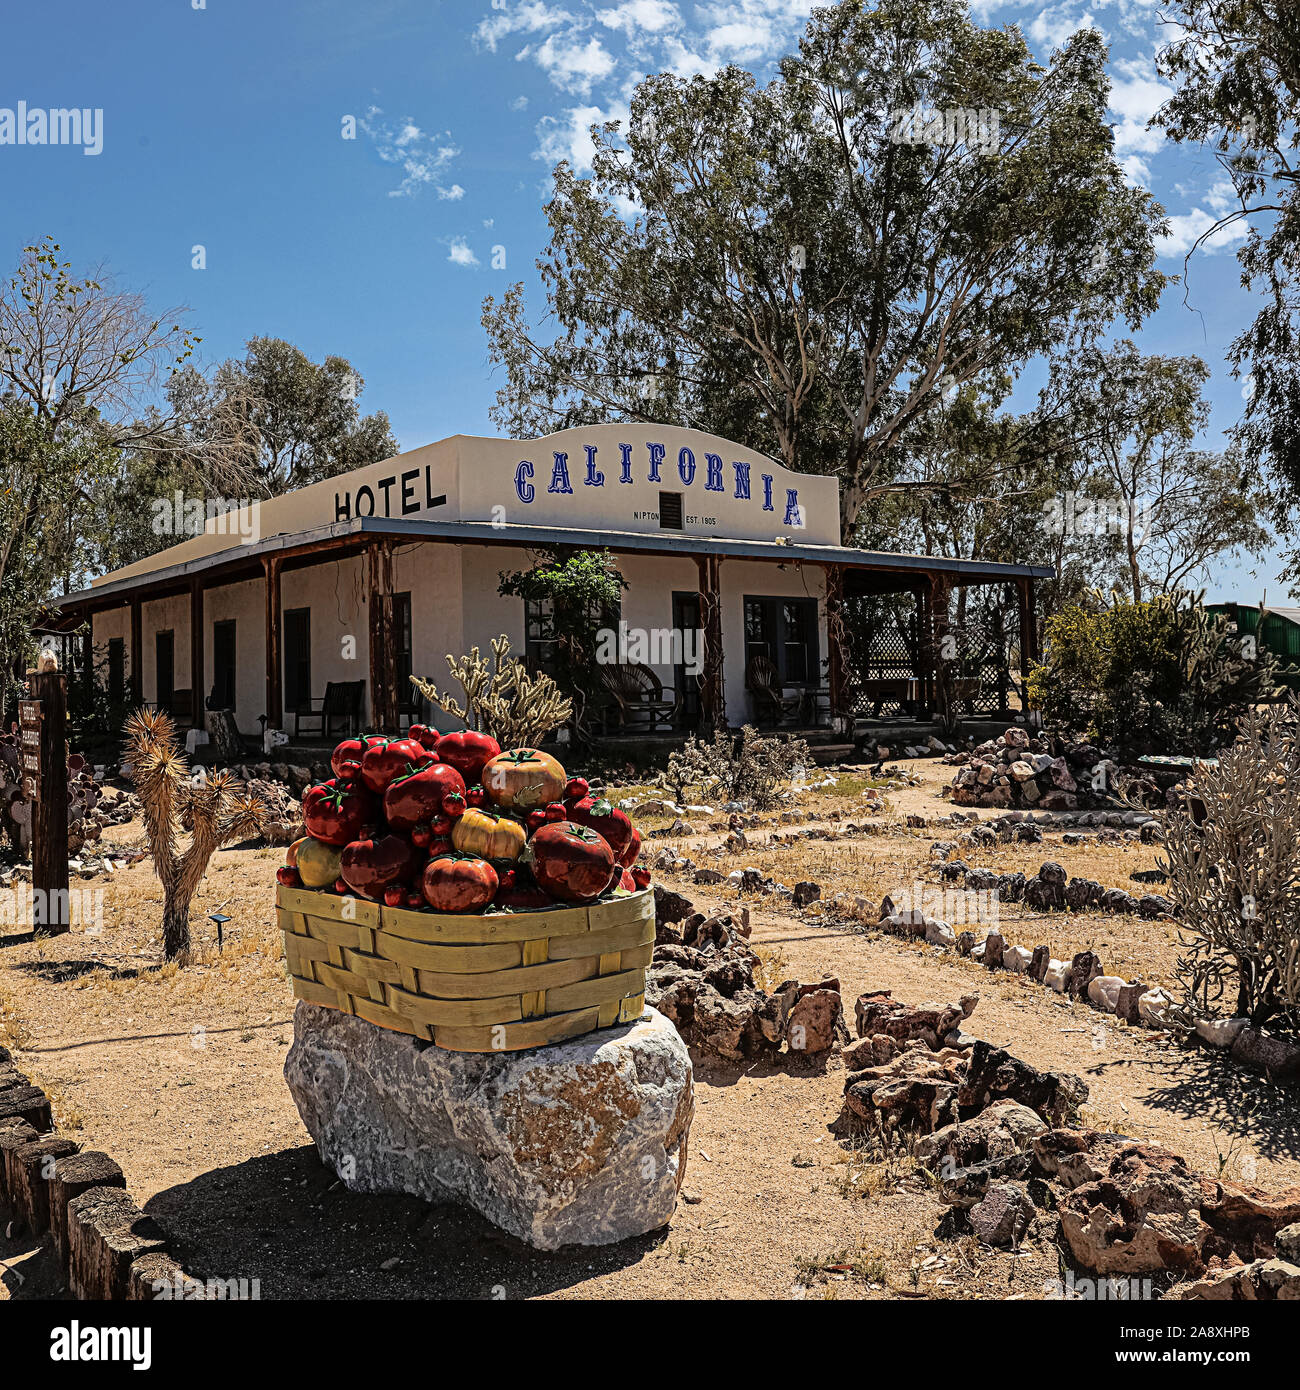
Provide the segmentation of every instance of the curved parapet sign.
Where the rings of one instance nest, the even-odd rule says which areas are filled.
[[[209,499],[169,498],[159,507],[168,522],[195,531],[184,542],[94,581],[97,585],[205,557],[262,539],[370,519],[479,523],[497,528],[536,527],[588,532],[639,533],[770,542],[785,536],[793,543],[839,545],[839,486],[834,478],[793,472],[754,450],[697,430],[650,424],[618,424],[576,428],[535,440],[517,441],[458,435],[249,506],[223,509]]]
[[[802,543],[839,544],[838,486],[835,479],[792,472],[758,452],[704,432],[676,427],[638,424],[580,427],[528,442],[458,437],[461,520],[618,532],[675,532],[682,535],[770,541],[783,535]]]

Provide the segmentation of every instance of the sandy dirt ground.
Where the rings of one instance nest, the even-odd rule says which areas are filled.
[[[104,889],[104,929],[0,950],[0,1039],[52,1097],[61,1128],[86,1147],[105,1149],[123,1165],[131,1193],[171,1231],[187,1269],[206,1277],[259,1279],[261,1297],[356,1298],[1042,1297],[1062,1271],[1055,1246],[1031,1244],[1016,1255],[934,1236],[942,1210],[929,1179],[906,1152],[860,1151],[827,1131],[840,1108],[842,1062],[697,1067],[697,1104],[682,1202],[665,1230],[615,1247],[538,1254],[468,1212],[402,1197],[352,1195],[319,1161],[282,1079],[294,1008],[273,920],[274,874],[281,852],[238,847],[219,853],[192,912],[200,957],[185,971],[159,964],[160,892],[146,861],[84,887]],[[754,942],[771,977],[838,975],[848,1006],[862,990],[886,988],[910,1003],[981,995],[967,1029],[1039,1066],[1078,1072],[1092,1089],[1085,1120],[1170,1146],[1206,1170],[1272,1187],[1300,1183],[1300,1109],[1295,1096],[1213,1054],[1115,1021],[1015,977],[812,910],[794,913],[778,899],[750,899]],[[754,864],[790,882],[800,876],[873,900],[917,879],[938,883],[928,845],[952,828],[903,829],[905,814],[943,815],[937,788],[951,770],[921,762],[922,787],[888,791],[888,834],[765,848],[752,830],[750,848],[717,860],[724,870]],[[1110,970],[1167,980],[1178,948],[1173,924],[1091,914],[1042,917],[1008,906],[1003,932],[1025,946],[1047,939],[1058,956],[1093,945]],[[1111,886],[1134,888],[1127,875],[1157,862],[1151,847],[1064,846],[1052,835],[1046,844],[962,852],[968,863],[1032,871],[1047,858]],[[0,1298],[46,1292],[40,1255],[0,1239]],[[837,824],[866,817],[847,796],[813,793],[802,803]],[[737,901],[731,887],[698,888],[668,873],[662,880],[705,907]],[[712,864],[722,835],[702,832],[680,845],[698,864]],[[231,917],[220,955],[206,914],[220,911]],[[137,824],[113,831],[121,844],[139,843]]]

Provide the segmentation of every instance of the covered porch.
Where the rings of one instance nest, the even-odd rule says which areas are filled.
[[[44,627],[60,634],[72,680],[117,683],[125,702],[168,708],[181,723],[206,731],[226,724],[251,746],[280,730],[294,747],[325,746],[360,728],[390,732],[447,717],[422,705],[408,677],[423,674],[447,688],[446,652],[461,654],[505,631],[516,655],[545,666],[546,615],[497,593],[500,571],[527,567],[532,549],[557,545],[610,550],[629,584],[619,621],[631,632],[652,637],[648,660],[598,661],[583,699],[592,732],[607,740],[645,741],[742,724],[825,732],[833,742],[878,725],[927,724],[949,711],[967,718],[1006,716],[1019,708],[1018,672],[1038,654],[1033,588],[1049,571],[1018,566],[775,541],[697,540],[679,536],[363,517],[226,549],[191,562],[101,584],[62,600]],[[653,648],[655,633],[678,642],[671,650]],[[698,633],[694,661],[679,639]]]

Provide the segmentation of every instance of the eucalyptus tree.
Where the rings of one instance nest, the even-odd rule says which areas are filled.
[[[1155,306],[1166,279],[1154,269],[1154,237],[1166,224],[1150,194],[1127,183],[1112,153],[1104,45],[1093,30],[1075,34],[1044,68],[1033,60],[1018,30],[980,28],[958,0],[848,1],[814,12],[803,40],[765,86],[737,66],[694,78],[650,76],[634,92],[628,129],[612,121],[594,129],[591,177],[560,163],[548,205],[549,243],[538,263],[549,312],[532,327],[520,284],[483,304],[491,356],[506,369],[494,418],[512,432],[536,433],[606,419],[654,420],[714,430],[771,455],[790,467],[840,478],[844,539],[851,542],[863,507],[882,492],[914,485],[899,474],[907,432],[955,390],[990,371],[1016,373],[1032,358],[1092,343],[1118,315],[1135,327]]]
[[[1296,368],[1300,325],[1300,11],[1293,0],[1175,0],[1170,16],[1176,38],[1160,53],[1160,69],[1178,85],[1155,119],[1173,139],[1212,147],[1231,187],[1234,203],[1198,237],[1192,251],[1229,225],[1242,224],[1247,236],[1238,253],[1244,286],[1261,297],[1253,322],[1232,343],[1231,359],[1238,374],[1249,379],[1246,411],[1235,432],[1239,456],[1248,467],[1263,466],[1273,477],[1277,518],[1294,535],[1297,495],[1300,490],[1300,372]],[[1300,555],[1292,555],[1292,573],[1300,573]]]

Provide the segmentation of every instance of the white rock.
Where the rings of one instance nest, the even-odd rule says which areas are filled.
[[[968,955],[970,959],[981,963],[985,954],[985,949],[986,943],[982,941],[974,946]]]
[[[1138,1000],[1138,1010],[1140,1021],[1149,1026],[1159,1028],[1167,1025],[1166,1011],[1174,1003],[1173,998],[1164,988],[1156,986],[1141,995]]]
[[[1211,1046],[1223,1048],[1230,1047],[1238,1035],[1248,1024],[1249,1020],[1245,1018],[1214,1019],[1198,1018],[1195,1022],[1195,1031],[1200,1038]]]
[[[431,1202],[463,1201],[505,1231],[538,1248],[606,1244],[654,1231],[671,1220],[683,1174],[694,1103],[691,1058],[675,1027],[651,1008],[636,1023],[597,1031],[561,1044],[517,1052],[463,1053],[448,1051],[344,1013],[299,1001],[295,1013],[295,1040],[286,1060],[284,1077],[323,1159],[353,1191],[409,1193]]]
[[[1004,947],[1003,962],[1003,968],[1013,973],[1023,973],[1027,968],[1033,954],[1027,949],[1019,946],[1008,945]]]
[[[934,919],[928,919],[926,923],[925,936],[926,943],[950,947],[955,946],[956,936],[952,928],[945,923]]]
[[[1122,977],[1103,975],[1090,980],[1088,987],[1088,999],[1097,1007],[1111,1013],[1115,1012],[1120,992],[1126,982]]]
[[[1057,992],[1064,992],[1070,969],[1070,963],[1058,960],[1051,959],[1043,980],[1044,984]]]

